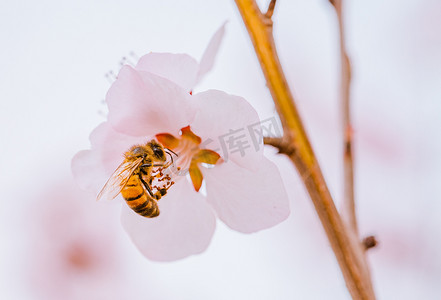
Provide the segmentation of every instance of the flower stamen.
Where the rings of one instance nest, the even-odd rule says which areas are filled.
[[[176,137],[168,133],[162,133],[156,135],[157,140],[165,147],[174,151],[179,154],[176,160],[172,165],[176,163],[177,167],[175,170],[171,170],[172,174],[179,176],[185,176],[188,172],[191,180],[196,191],[198,191],[202,185],[203,175],[200,169],[200,166],[206,164],[213,166],[222,161],[219,154],[214,151],[207,149],[201,149],[202,139],[191,130],[190,126],[186,126],[180,130],[180,137]]]

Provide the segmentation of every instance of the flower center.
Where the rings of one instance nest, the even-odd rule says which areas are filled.
[[[202,184],[203,176],[200,167],[202,163],[210,165],[215,165],[221,162],[219,154],[209,149],[201,149],[201,138],[192,132],[189,125],[181,129],[180,136],[176,137],[168,133],[157,134],[156,139],[166,148],[176,153],[178,155],[173,160],[173,165],[177,168],[172,170],[172,177],[180,176],[183,177],[188,173],[195,189],[198,192]]]

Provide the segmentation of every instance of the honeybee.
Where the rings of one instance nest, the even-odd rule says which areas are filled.
[[[136,145],[130,148],[124,155],[125,159],[114,172],[104,186],[98,195],[97,200],[104,198],[113,199],[120,193],[130,208],[140,215],[149,218],[157,217],[160,213],[157,201],[161,199],[167,192],[167,191],[174,183],[168,175],[164,175],[163,171],[173,163],[173,158],[171,152],[177,156],[177,154],[170,150],[165,148],[153,139],[144,145]],[[156,177],[160,181],[166,182],[161,186],[152,186],[153,181]],[[171,161],[167,162],[166,154],[170,155]]]

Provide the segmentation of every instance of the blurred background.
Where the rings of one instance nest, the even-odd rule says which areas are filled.
[[[0,177],[2,184],[0,219],[0,299],[238,299],[350,299],[343,278],[311,203],[295,170],[285,158],[275,155],[274,149],[268,148],[266,154],[278,164],[290,195],[292,215],[287,221],[273,228],[249,236],[235,232],[219,222],[211,244],[205,253],[172,263],[157,263],[146,260],[135,248],[121,228],[119,217],[120,204],[102,205],[95,202],[94,197],[78,190],[70,176],[70,161],[75,152],[89,147],[88,135],[94,127],[105,119],[106,108],[103,101],[110,84],[105,75],[110,71],[117,73],[122,59],[154,52],[187,53],[199,60],[213,33],[227,20],[226,33],[214,68],[196,90],[217,89],[245,97],[257,110],[262,120],[275,115],[274,107],[249,38],[233,1],[194,0],[128,1],[18,1],[0,2],[0,123]],[[361,235],[376,235],[379,245],[367,253],[378,299],[441,299],[441,293],[441,55],[441,2],[437,0],[345,1],[347,45],[353,68],[352,100],[355,141],[356,194]],[[326,0],[286,1],[279,0],[274,15],[274,34],[281,61],[302,117],[337,205],[342,197],[342,170],[339,101],[339,64],[337,22],[333,7]],[[267,1],[258,1],[265,8]]]

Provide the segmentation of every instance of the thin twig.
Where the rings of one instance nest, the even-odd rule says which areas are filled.
[[[261,12],[254,0],[234,0],[241,14],[252,41],[276,107],[281,120],[284,131],[283,142],[289,143],[294,150],[288,156],[295,165],[303,180],[324,228],[341,269],[349,291],[354,299],[375,299],[369,275],[363,257],[364,251],[362,245],[352,231],[347,229],[336,209],[307,136],[294,103],[293,97],[286,82],[276,51],[272,34],[272,22],[268,22],[268,17]]]
[[[352,128],[350,114],[350,97],[351,75],[351,67],[349,58],[346,51],[344,25],[342,6],[343,0],[333,0],[331,3],[335,9],[337,15],[339,31],[339,40],[341,68],[341,108],[343,135],[343,174],[344,172],[343,182],[344,194],[342,212],[342,216],[349,226],[353,229],[356,234],[358,233],[358,228],[356,216],[354,193],[353,149],[352,144],[353,131]]]
[[[273,14],[276,2],[276,0],[271,0],[268,6],[267,12],[265,13],[265,17],[269,19],[271,19]]]
[[[354,185],[354,171],[353,148],[353,130],[351,120],[351,101],[350,94],[352,74],[351,73],[351,66],[348,54],[346,48],[345,30],[343,12],[343,4],[344,0],[330,0],[336,12],[338,22],[339,38],[340,59],[341,69],[340,88],[342,125],[343,131],[343,188],[344,192],[342,209],[341,212],[342,218],[353,232],[358,239],[358,228],[356,212]],[[375,246],[377,243],[374,236],[363,239],[362,244],[365,250]],[[366,256],[363,256],[363,261],[366,274],[370,279],[370,274],[369,267],[367,263]]]
[[[283,138],[277,137],[264,137],[263,140],[264,140],[264,144],[273,146],[279,150],[279,153],[288,154],[291,152],[291,149],[288,149],[289,144],[287,144],[285,140]]]

